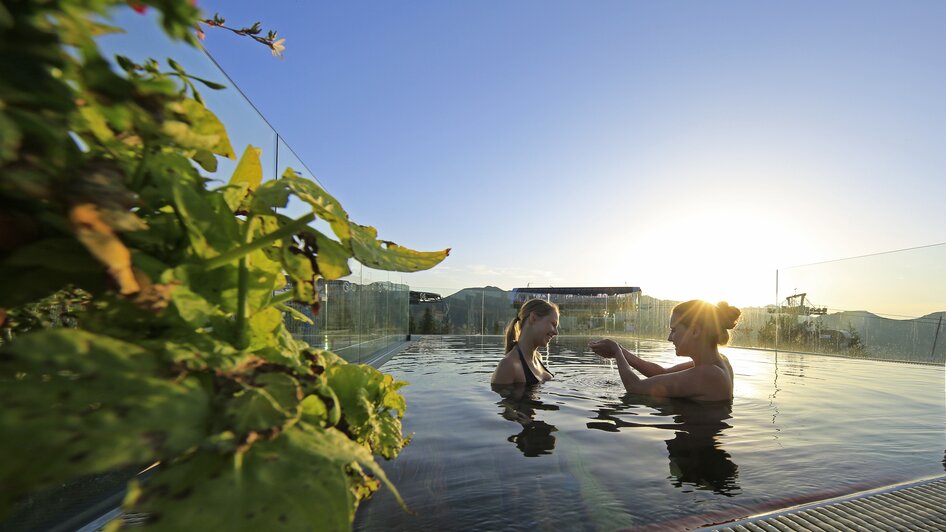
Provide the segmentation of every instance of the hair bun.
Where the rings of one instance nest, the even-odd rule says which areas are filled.
[[[720,326],[724,329],[727,330],[733,329],[736,325],[736,323],[741,315],[741,310],[728,304],[727,302],[723,301],[716,305],[717,314]]]

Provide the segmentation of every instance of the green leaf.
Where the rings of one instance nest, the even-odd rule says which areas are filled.
[[[236,219],[221,195],[195,190],[189,186],[176,182],[171,185],[175,207],[186,228],[193,250],[198,257],[207,258],[217,255],[240,241],[239,230]]]
[[[272,336],[277,332],[277,328],[283,326],[283,317],[281,312],[273,307],[269,307],[253,315],[249,320],[249,350],[259,349],[267,346]]]
[[[79,108],[79,113],[85,121],[89,131],[101,142],[106,143],[114,140],[115,136],[108,124],[104,115],[96,107],[89,105]]]
[[[285,271],[292,281],[293,289],[293,299],[303,303],[313,303],[316,299],[314,284],[316,276],[311,259],[296,247],[291,239],[285,238],[281,249],[280,260]]]
[[[170,58],[168,58],[167,61],[170,67],[176,71],[176,72],[184,74],[185,72],[184,70],[177,62]]]
[[[290,195],[290,191],[286,183],[281,180],[274,180],[263,183],[255,191],[252,197],[251,206],[251,210],[254,214],[261,215],[272,215],[273,209],[286,207]]]
[[[286,185],[292,193],[312,207],[313,213],[329,223],[337,237],[345,244],[351,236],[348,215],[337,200],[314,182],[297,175],[291,168],[287,168],[282,178],[275,182]]]
[[[127,57],[122,55],[116,55],[115,58],[116,61],[122,69],[129,73],[134,71],[139,67],[136,63]]]
[[[247,195],[248,187],[248,183],[243,183],[236,185],[229,185],[217,190],[222,192],[224,199],[231,212],[236,212],[241,206]]]
[[[177,285],[172,289],[171,294],[172,301],[174,306],[181,318],[195,329],[211,326],[212,319],[216,317],[223,317],[224,315],[220,308],[183,285]]]
[[[298,409],[302,396],[301,388],[298,381],[291,376],[284,373],[273,372],[259,375],[255,380],[255,385],[259,386],[266,390],[270,395],[282,409],[288,412],[292,412]]]
[[[218,164],[216,157],[211,151],[198,149],[191,158],[201,166],[205,170],[209,172],[216,172]]]
[[[158,528],[166,530],[242,530],[278,528],[325,531],[350,530],[353,521],[356,499],[352,491],[356,482],[349,474],[351,463],[358,463],[391,488],[399,502],[404,503],[383,471],[364,448],[354,443],[336,429],[323,429],[304,423],[300,423],[273,440],[257,442],[243,455],[200,452],[186,461],[160,468],[140,489],[133,490],[125,502],[125,511],[144,514],[144,529]],[[209,511],[209,509],[229,509],[225,511]]]
[[[195,100],[187,99],[167,105],[170,110],[186,117],[187,123],[174,120],[166,120],[162,126],[163,131],[172,138],[181,146],[187,148],[206,149],[218,155],[233,159],[235,155],[224,126],[215,115],[203,105]]]
[[[300,414],[299,407],[301,392],[298,382],[290,376],[282,373],[269,373],[258,376],[254,386],[247,386],[236,394],[229,402],[226,415],[231,421],[233,429],[238,433],[245,434],[252,431],[265,431],[270,429],[287,427],[297,420]]]
[[[370,366],[358,364],[334,365],[325,370],[328,382],[338,398],[348,430],[356,441],[364,444],[386,458],[394,458],[406,443],[401,434],[399,420],[407,407],[403,398],[397,391],[406,382],[398,381]],[[394,423],[389,420],[393,415],[398,422]]]
[[[312,325],[314,323],[311,318],[291,306],[282,304],[279,304],[274,306],[281,312],[289,314],[293,319]]]
[[[282,425],[289,417],[264,390],[253,388],[248,388],[239,392],[229,403],[226,414],[230,419],[230,426],[239,433],[247,433],[253,431],[262,431]]]
[[[97,37],[110,34],[121,34],[126,33],[125,30],[119,27],[106,24],[99,22],[91,22],[87,21],[92,36]]]
[[[305,233],[313,235],[317,239],[318,251],[316,259],[320,274],[327,280],[333,280],[342,278],[351,274],[348,261],[352,256],[349,249],[318,231],[311,228],[306,228]]]
[[[433,252],[418,252],[389,241],[378,240],[376,228],[351,223],[351,244],[354,257],[361,263],[372,268],[383,270],[407,272],[414,272],[429,269],[437,265],[449,255],[450,249]]]
[[[309,395],[300,403],[301,413],[301,421],[316,426],[326,426],[328,418],[328,409],[324,400],[316,395]]]
[[[78,330],[54,329],[20,336],[0,351],[0,387],[5,391],[0,398],[0,453],[0,483],[5,487],[0,496],[0,510],[27,493],[79,476],[128,465],[144,464],[174,455],[196,444],[204,437],[209,413],[209,399],[195,377],[177,378],[167,373],[160,357],[133,344]]]
[[[226,85],[210,81],[196,76],[188,75],[189,78],[199,82],[210,88],[214,90],[222,90],[227,88]]]
[[[219,143],[219,138],[214,135],[202,135],[198,133],[187,122],[176,120],[166,120],[162,125],[162,132],[169,137],[179,146],[184,148],[201,149],[210,151]]]

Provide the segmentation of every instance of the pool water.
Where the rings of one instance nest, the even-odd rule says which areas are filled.
[[[403,427],[415,437],[396,460],[382,464],[414,513],[404,513],[384,489],[360,507],[354,527],[359,530],[612,530],[624,528],[687,529],[793,505],[943,473],[946,419],[943,367],[892,363],[723,347],[736,373],[733,404],[703,405],[681,400],[656,400],[625,394],[616,367],[586,350],[587,337],[557,337],[544,360],[557,378],[538,387],[495,390],[489,384],[491,373],[504,352],[501,337],[422,337],[381,369],[411,384],[401,390],[409,404]],[[668,342],[625,342],[625,346],[666,367],[679,362]]]

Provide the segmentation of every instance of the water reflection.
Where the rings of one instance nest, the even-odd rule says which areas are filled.
[[[738,467],[727,452],[720,447],[719,436],[732,426],[726,421],[732,419],[732,405],[728,403],[705,404],[684,400],[659,400],[627,395],[622,401],[597,409],[594,419],[586,424],[588,428],[618,433],[622,428],[637,427],[648,427],[674,431],[674,437],[666,440],[669,459],[670,481],[673,486],[685,489],[692,488],[709,490],[727,496],[735,495],[740,488],[736,481],[738,474]],[[639,422],[625,419],[643,407],[657,411]],[[647,422],[648,417],[660,420],[656,422]]]
[[[535,457],[552,453],[556,440],[552,433],[557,431],[556,427],[541,420],[535,419],[536,411],[543,410],[552,411],[560,409],[557,405],[543,404],[540,399],[539,385],[528,386],[520,385],[501,386],[493,385],[493,390],[499,394],[502,399],[496,404],[501,407],[500,415],[505,419],[519,423],[523,430],[517,434],[508,437],[507,441],[516,444],[517,448],[527,457]]]

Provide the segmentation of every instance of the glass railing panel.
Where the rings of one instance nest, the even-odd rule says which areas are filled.
[[[866,358],[934,363],[946,362],[946,346],[943,341],[946,298],[946,244],[783,269],[778,271],[778,290],[779,304],[770,318],[764,336],[781,350],[819,352]]]
[[[770,312],[776,300],[774,287],[775,271],[773,270],[770,275],[760,275],[759,278],[767,277],[771,280],[768,284],[758,283],[742,290],[741,298],[727,301],[741,310],[741,315],[736,327],[730,333],[730,345],[742,347],[766,347],[760,339],[759,332],[770,318]],[[646,293],[646,286],[645,292],[641,297],[639,316],[639,336],[646,339],[665,340],[669,333],[669,321],[673,308],[684,300],[666,299],[656,294]],[[719,302],[711,299],[709,302],[714,304]]]
[[[375,331],[378,318],[376,313],[377,307],[375,303],[376,289],[373,272],[369,268],[361,267],[361,279],[358,289],[358,301],[360,312],[356,321],[359,341],[358,350],[360,360],[366,360],[377,338]]]
[[[400,279],[397,273],[363,268],[361,294],[362,310],[360,331],[361,341],[361,355],[364,360],[369,360],[404,342],[408,334],[407,311],[409,287],[396,281]]]
[[[280,177],[284,175],[287,169],[292,169],[296,175],[303,177],[317,183],[320,187],[325,188],[319,181],[312,172],[281,137],[277,139],[277,156],[274,164]],[[295,219],[307,214],[312,210],[309,205],[295,197],[290,197],[288,204],[285,209],[281,209],[280,213]],[[330,237],[335,238],[329,226],[325,221],[319,219],[309,225]]]
[[[359,290],[361,278],[360,271],[360,265],[355,264],[353,268],[355,273],[345,279],[324,282],[326,289],[324,306],[326,314],[326,322],[325,332],[328,348],[351,362],[360,362],[358,327],[358,321],[360,309]]]
[[[412,285],[410,289],[409,310],[410,315],[409,320],[414,325],[409,327],[411,333],[417,335],[440,334],[460,334],[456,331],[467,326],[465,318],[457,328],[454,323],[467,315],[465,304],[471,289],[460,290],[456,288],[439,287]],[[465,305],[460,305],[461,300]]]
[[[602,294],[590,295],[526,293],[492,287],[454,289],[439,287],[412,286],[410,312],[414,334],[423,334],[502,335],[510,322],[517,314],[520,306],[528,299],[537,298],[548,300],[560,307],[559,333],[563,335],[588,335],[635,336],[639,330],[641,299],[639,290],[629,294],[606,295]]]

